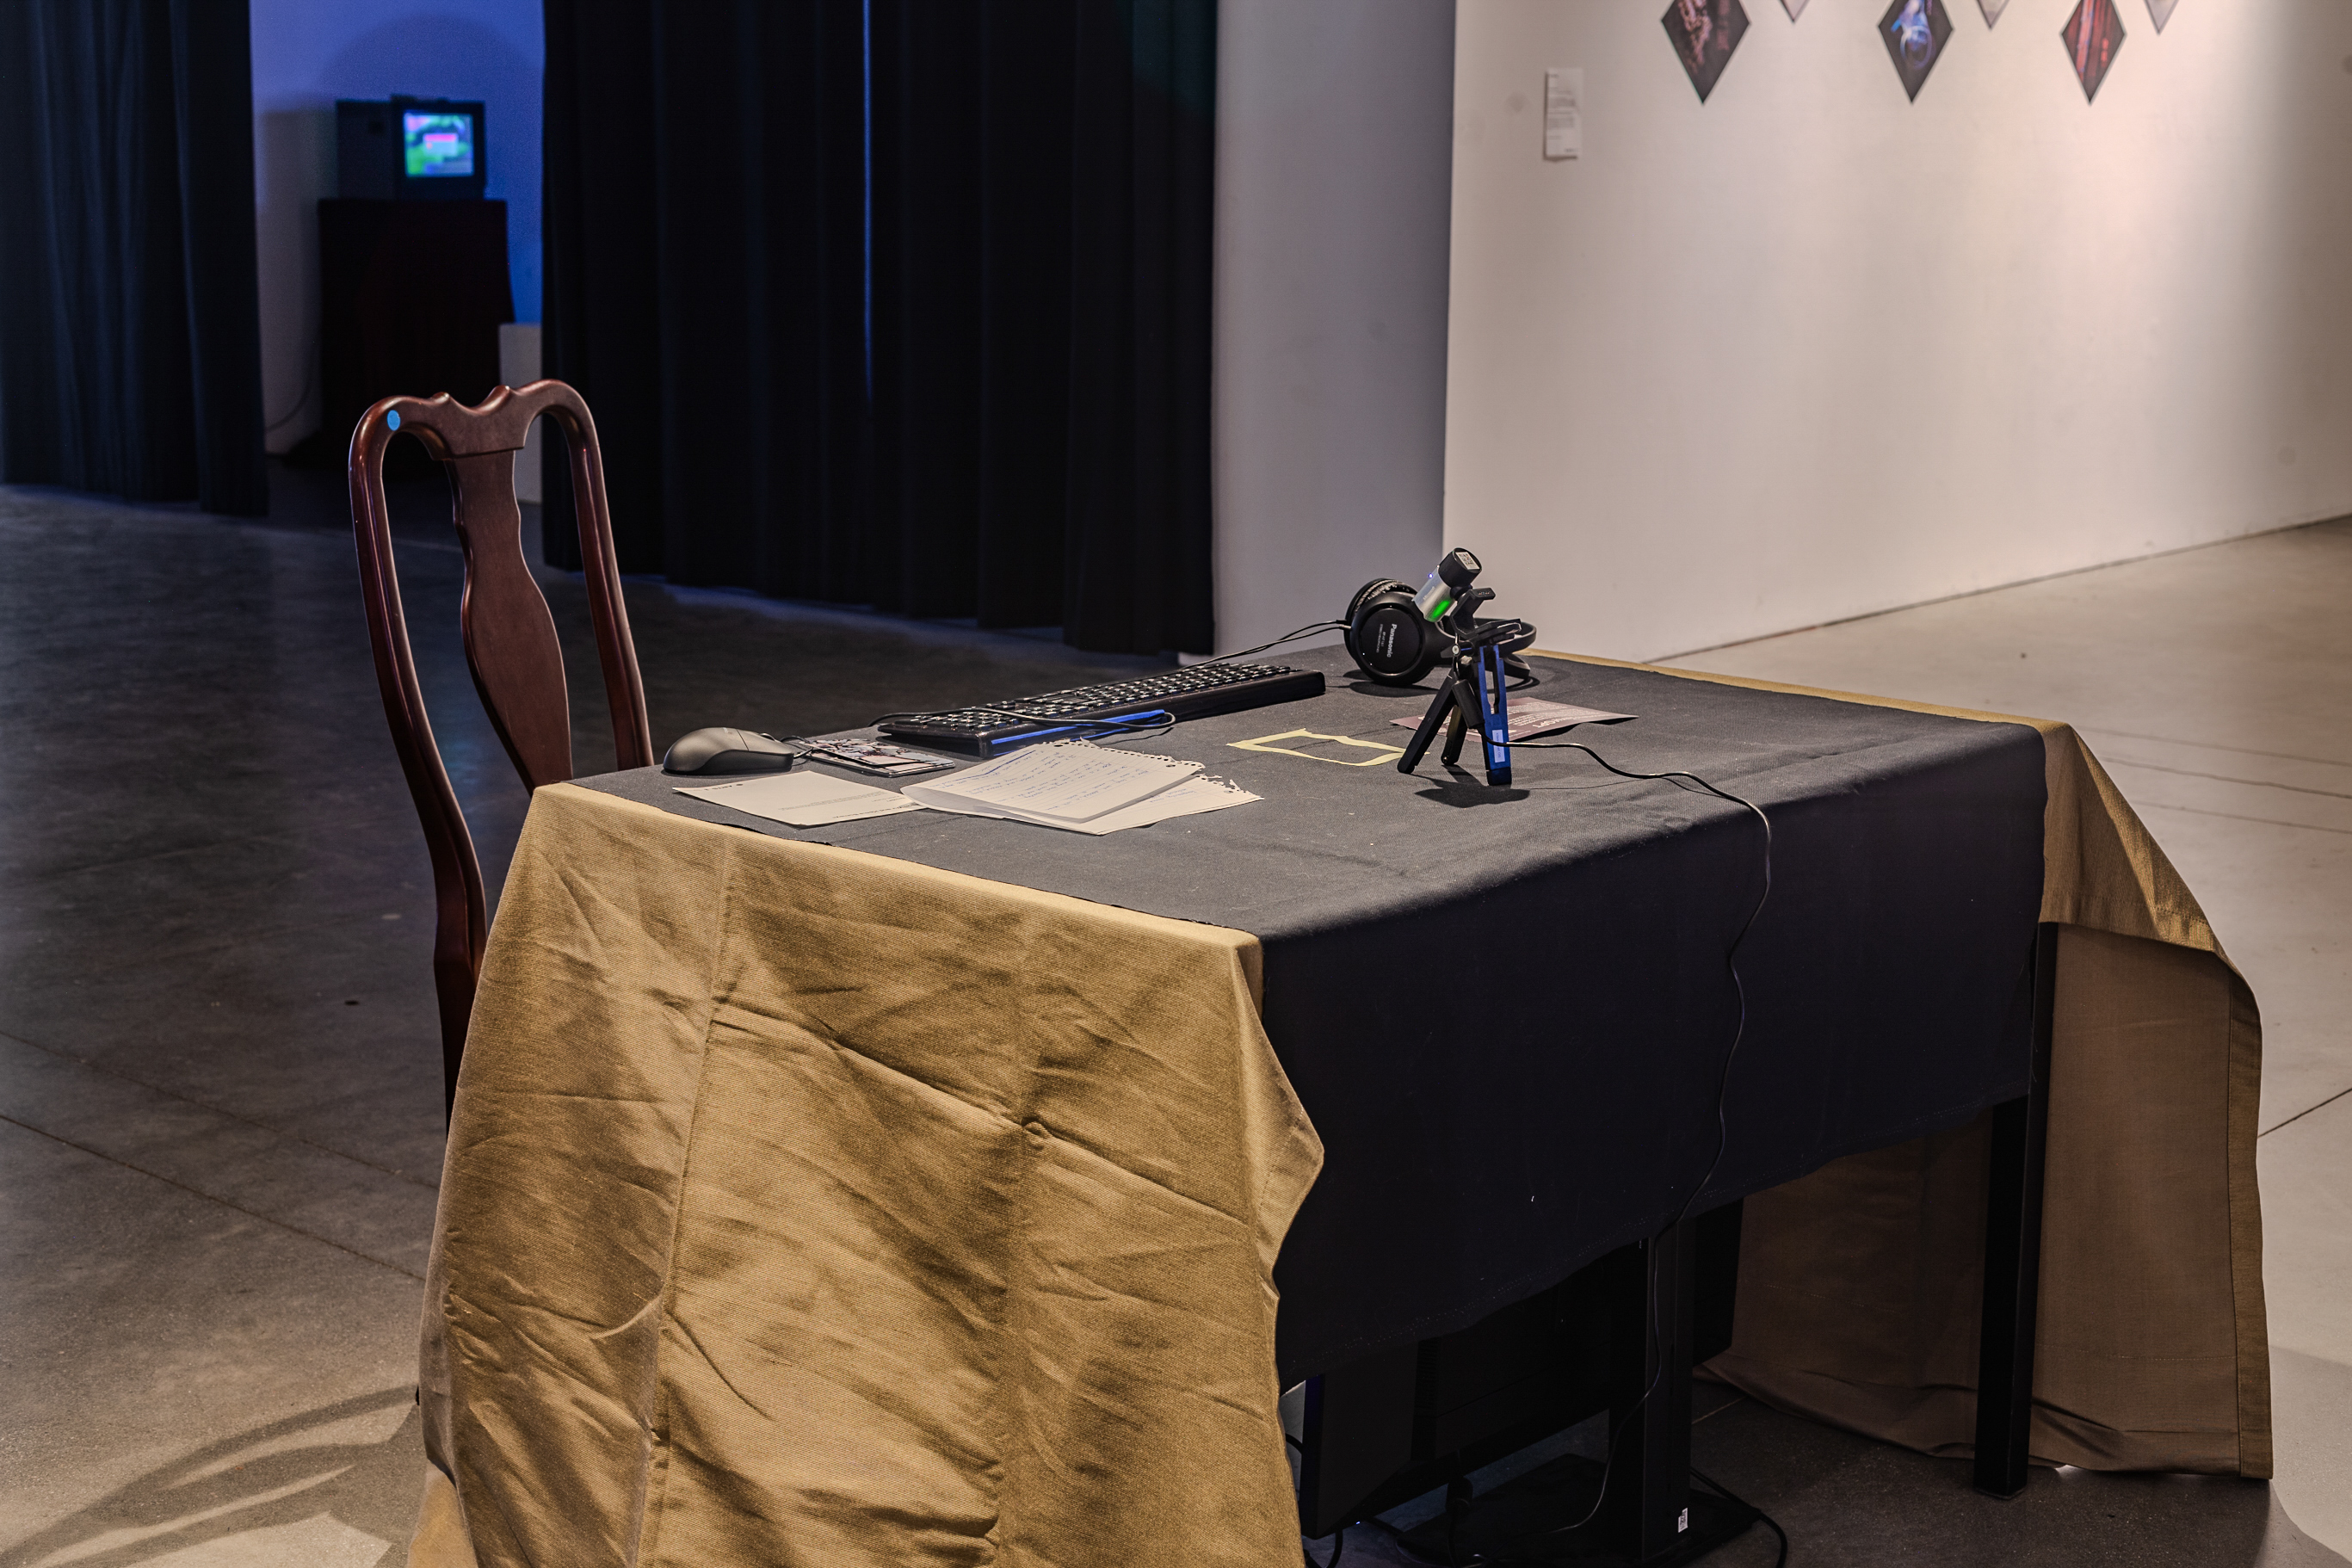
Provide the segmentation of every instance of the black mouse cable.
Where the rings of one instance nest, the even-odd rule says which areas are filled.
[[[1665,1231],[1670,1233],[1684,1222],[1693,1203],[1715,1174],[1727,1149],[1727,1092],[1732,1068],[1744,1039],[1748,1011],[1744,986],[1736,958],[1772,890],[1772,830],[1768,816],[1753,802],[1722,789],[1685,769],[1650,773],[1620,768],[1580,742],[1514,742],[1511,746],[1580,751],[1611,773],[1628,779],[1669,782],[1685,778],[1713,795],[1754,814],[1763,831],[1761,891],[1727,949],[1725,963],[1737,996],[1738,1012],[1734,1035],[1719,1071],[1716,1100],[1717,1139],[1712,1158],[1698,1182],[1688,1190]],[[1551,1527],[1524,1540],[1578,1531],[1593,1521],[1604,1503],[1619,1442],[1662,1383],[1665,1364],[1663,1357],[1641,1395],[1609,1436],[1600,1489],[1590,1511],[1572,1525]],[[1651,1325],[1653,1340],[1661,1337],[1657,1303],[1652,1291]]]

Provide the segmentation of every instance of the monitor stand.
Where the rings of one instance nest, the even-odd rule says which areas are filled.
[[[1302,1534],[1316,1539],[1441,1486],[1449,1489],[1449,1511],[1406,1534],[1410,1549],[1437,1563],[1486,1560],[1659,1565],[1685,1563],[1749,1528],[1759,1515],[1694,1489],[1689,1472],[1693,1367],[1726,1349],[1731,1338],[1742,1205],[1736,1201],[1611,1254],[1557,1286],[1462,1331],[1308,1380],[1300,1442]],[[1466,1478],[1473,1471],[1606,1410],[1613,1438],[1605,1499],[1600,1463],[1568,1455],[1475,1497]],[[1459,1559],[1444,1551],[1450,1529]]]
[[[1504,1561],[1515,1564],[1561,1563],[1603,1568],[1677,1568],[1746,1533],[1762,1516],[1753,1508],[1693,1489],[1687,1497],[1687,1528],[1675,1532],[1673,1544],[1654,1557],[1637,1557],[1625,1542],[1623,1521],[1605,1511],[1580,1529],[1564,1529],[1562,1524],[1592,1516],[1604,1469],[1601,1461],[1566,1454],[1507,1481],[1486,1494],[1471,1496],[1465,1486],[1445,1510],[1400,1537],[1413,1554],[1433,1563]]]

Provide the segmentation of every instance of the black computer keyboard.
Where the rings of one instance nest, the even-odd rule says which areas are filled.
[[[951,711],[898,715],[883,720],[877,728],[891,736],[934,749],[988,757],[1024,744],[1073,735],[1103,740],[1118,731],[1106,721],[1163,711],[1175,721],[1248,709],[1321,695],[1326,686],[1321,672],[1265,664],[1214,663],[1179,668],[1141,679],[1085,687]]]

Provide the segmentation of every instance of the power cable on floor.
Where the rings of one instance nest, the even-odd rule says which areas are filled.
[[[1789,1551],[1789,1539],[1785,1531],[1769,1515],[1748,1504],[1693,1465],[1690,1468],[1690,1475],[1731,1505],[1755,1512],[1758,1520],[1770,1529],[1779,1540],[1779,1550],[1774,1568],[1786,1568]]]

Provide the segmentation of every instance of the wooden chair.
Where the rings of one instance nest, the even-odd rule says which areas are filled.
[[[387,720],[428,843],[437,904],[433,967],[443,1042],[446,1108],[454,1092],[488,931],[485,891],[478,857],[426,715],[401,604],[383,487],[384,450],[394,433],[413,434],[447,468],[466,574],[460,613],[464,646],[474,681],[498,734],[528,789],[572,777],[569,703],[562,654],[551,615],[521,551],[513,461],[535,416],[548,415],[566,437],[588,595],[620,768],[651,765],[654,756],[646,706],[614,554],[599,446],[590,411],[572,387],[546,379],[517,390],[498,386],[479,406],[467,407],[448,395],[385,398],[368,409],[354,430],[348,459],[352,510],[371,640]]]

